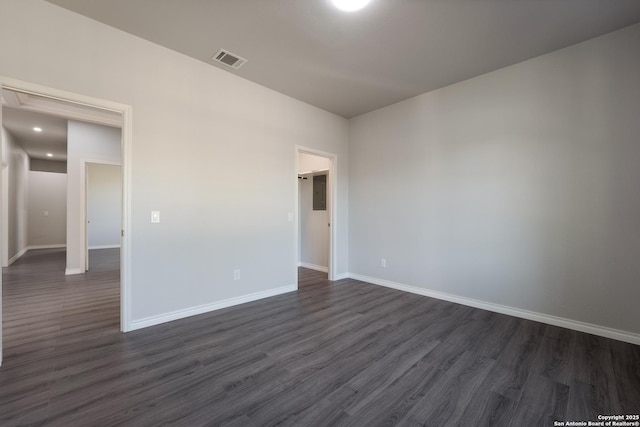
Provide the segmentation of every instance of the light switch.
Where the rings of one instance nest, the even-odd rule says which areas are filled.
[[[151,222],[154,223],[160,223],[160,212],[158,211],[152,211],[151,214]]]
[[[294,214],[293,212],[289,212],[288,215],[288,220],[289,222],[293,222],[294,218]]]
[[[49,211],[44,210],[46,211],[44,211],[44,216],[48,216],[49,215]]]

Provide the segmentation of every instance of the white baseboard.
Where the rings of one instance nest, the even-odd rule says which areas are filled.
[[[300,262],[299,265],[301,267],[311,269],[322,272],[328,273],[328,267],[313,264],[304,262]]]
[[[132,321],[130,325],[130,331],[152,326],[171,321],[209,312],[241,304],[282,294],[298,290],[296,285],[291,285],[254,293],[225,300],[184,309]]]
[[[334,275],[334,281],[343,280],[343,279],[347,279],[350,277],[349,273],[340,273]]]
[[[66,248],[66,244],[49,244],[45,245],[31,245],[27,247],[28,250],[45,249],[47,249]]]
[[[349,273],[349,277],[360,281],[421,295],[473,307],[526,319],[574,330],[600,336],[630,343],[640,345],[640,334],[620,330],[583,322],[502,305],[431,290],[426,289],[353,273]]]
[[[89,250],[100,249],[111,249],[118,248],[122,247],[118,244],[116,245],[101,245],[89,246],[88,248]]]
[[[47,245],[31,245],[26,247],[8,260],[7,265],[2,267],[7,267],[11,265],[25,254],[28,250],[44,249],[61,248],[65,248],[67,244],[51,244]]]
[[[7,267],[10,266],[16,261],[24,255],[30,248],[28,246],[20,251],[15,255],[8,260]]]
[[[71,269],[67,268],[65,271],[65,275],[69,275],[82,274],[86,272],[81,268],[75,268]]]

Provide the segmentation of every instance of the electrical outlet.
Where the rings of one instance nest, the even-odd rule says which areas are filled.
[[[382,268],[386,268],[387,267],[386,263],[386,259],[382,258],[380,264]]]
[[[160,212],[158,211],[152,211],[151,214],[151,223],[160,223]]]
[[[240,280],[240,273],[241,273],[239,269],[235,269],[237,270],[234,270],[233,275],[234,280]]]

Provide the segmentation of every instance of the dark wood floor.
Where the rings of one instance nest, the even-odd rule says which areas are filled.
[[[299,291],[125,334],[118,331],[119,311],[117,251],[92,252],[93,273],[64,277],[64,253],[58,250],[31,251],[4,272],[4,362],[0,372],[0,425],[102,426],[217,425],[236,426],[315,425],[552,426],[554,420],[596,420],[598,414],[640,414],[640,347],[590,335],[349,280],[328,283],[324,274],[301,268]]]

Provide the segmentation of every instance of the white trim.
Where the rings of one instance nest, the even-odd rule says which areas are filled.
[[[24,255],[30,248],[28,246],[20,251],[15,255],[9,259],[8,259],[6,267],[10,266],[16,261]]]
[[[339,274],[335,274],[333,280],[336,281],[350,278],[350,274],[348,273],[341,273]]]
[[[324,266],[321,266],[304,262],[300,262],[299,265],[301,267],[310,269],[322,272],[328,273],[328,267]]]
[[[122,119],[120,114],[116,111],[100,109],[87,109],[59,101],[55,99],[41,97],[26,93],[7,92],[2,95],[7,102],[7,105],[14,108],[19,108],[26,111],[31,111],[49,115],[60,116],[69,119],[114,127],[118,127],[122,126]]]
[[[361,281],[398,290],[469,306],[494,312],[535,321],[561,327],[634,344],[640,345],[640,334],[620,330],[555,316],[478,300],[412,286],[377,278],[362,275],[354,273],[349,273],[349,277]]]
[[[80,161],[80,175],[82,178],[80,182],[80,232],[80,238],[79,240],[83,242],[81,266],[82,264],[87,272],[88,268],[88,252],[89,248],[88,243],[87,202],[88,199],[87,192],[88,169],[87,164],[98,164],[116,166],[121,166],[121,162],[116,162],[112,161],[81,158]]]
[[[90,246],[89,245],[88,250],[101,249],[110,249],[119,248],[122,246],[118,244],[115,245],[100,245]]]
[[[86,272],[82,270],[84,269],[78,268],[74,268],[72,269],[69,268],[65,269],[65,275],[71,275],[82,274]]]
[[[128,235],[132,232],[132,191],[131,187],[132,179],[132,140],[133,136],[132,113],[132,107],[128,106],[122,110],[123,125],[122,130],[121,166],[122,170],[122,218],[121,225],[122,229],[120,258],[121,274],[121,331],[126,332],[131,331],[131,326],[132,276],[132,242]]]
[[[132,231],[130,227],[132,223],[131,218],[131,183],[132,175],[131,171],[132,139],[132,107],[128,105],[66,91],[2,76],[0,76],[0,89],[4,87],[20,92],[24,92],[55,99],[68,101],[73,103],[116,112],[122,114],[122,147],[121,158],[123,182],[122,230],[121,247],[120,279],[121,285],[120,310],[120,327],[123,332],[130,331],[131,309],[131,289],[132,285],[131,266],[131,243],[129,237]],[[71,272],[67,274],[75,274]]]
[[[131,330],[140,329],[184,318],[209,312],[241,304],[270,297],[290,292],[297,291],[297,285],[291,285],[278,288],[267,290],[212,303],[200,305],[185,309],[178,310],[160,315],[152,316],[141,319],[131,321]]]
[[[0,189],[0,207],[2,211],[0,214],[2,221],[0,234],[2,235],[2,240],[1,244],[2,248],[2,255],[1,259],[2,263],[2,267],[7,267],[12,264],[9,261],[9,230],[8,223],[9,211],[8,207],[9,201],[9,171],[7,163],[3,161],[2,164],[2,186]],[[0,157],[5,155],[2,151],[1,147],[4,143],[2,140],[2,133],[0,130]]]
[[[47,245],[32,245],[28,246],[9,259],[8,264],[4,267],[7,267],[11,265],[25,254],[30,250],[46,249],[65,248],[67,244],[49,244]]]
[[[66,244],[48,244],[46,245],[31,245],[27,247],[27,250],[48,249],[65,248],[66,248]]]

